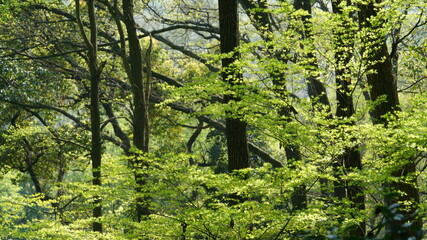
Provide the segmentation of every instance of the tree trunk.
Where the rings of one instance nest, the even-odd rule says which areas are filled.
[[[365,45],[370,46],[363,51],[369,51],[365,60],[363,61],[373,63],[367,68],[374,71],[366,76],[370,87],[370,95],[373,102],[377,100],[384,95],[386,100],[375,106],[373,113],[373,123],[387,125],[389,121],[383,116],[400,110],[397,88],[393,73],[392,60],[388,52],[385,36],[379,36],[376,32],[373,36],[365,38]],[[393,231],[393,226],[401,226],[405,221],[410,221],[414,224],[409,228],[409,236],[414,236],[418,239],[422,238],[421,234],[417,233],[417,229],[422,229],[422,220],[414,216],[417,208],[420,202],[419,194],[419,190],[417,186],[417,178],[412,176],[416,171],[416,165],[412,157],[403,160],[407,161],[404,165],[394,171],[392,175],[397,178],[403,178],[407,181],[398,180],[392,181],[385,184],[393,192],[398,194],[392,194],[385,197],[385,201],[387,205],[398,202],[403,205],[399,210],[405,215],[405,220],[394,220],[388,224],[389,233],[388,234],[388,239],[400,239],[401,235],[397,231]],[[360,26],[370,29],[376,28],[371,25],[369,18],[377,16],[377,11],[373,1],[366,4],[359,4],[360,11],[359,16]]]
[[[271,41],[272,27],[268,14],[266,11],[268,6],[265,1],[260,0],[256,1],[246,0],[240,0],[241,3],[247,14],[253,22],[255,27],[259,32],[264,41]],[[313,99],[313,107],[319,104],[328,108],[329,108],[329,101],[326,94],[326,90],[322,83],[314,76],[307,76],[307,87],[310,98]],[[295,187],[293,195],[291,197],[292,206],[298,211],[307,207],[307,201],[306,186],[304,184]],[[288,143],[284,143],[285,152],[288,165],[292,168],[295,167],[295,164],[302,160],[299,146],[288,140]],[[285,101],[287,101],[286,78],[283,72],[279,71],[270,73],[277,94]],[[309,1],[303,0],[297,0],[293,2],[296,10],[300,9],[308,11],[311,15],[311,5]],[[285,119],[284,126],[291,121],[291,114],[292,110],[287,107],[280,107],[279,112],[280,116]],[[275,53],[275,49],[270,49],[271,57],[275,58],[284,63],[285,63],[289,60],[284,58],[279,54]],[[311,37],[311,30],[307,27],[304,31],[300,31],[303,37]],[[303,20],[305,24],[309,24],[311,16],[304,16]],[[316,68],[317,66],[317,61],[313,61],[310,66]],[[306,57],[311,59],[315,59],[313,54],[309,53]]]
[[[241,169],[249,167],[249,153],[246,132],[246,124],[240,117],[235,114],[226,118],[226,133],[228,153],[229,169],[230,173],[234,170]],[[240,38],[239,37],[238,0],[218,0],[219,8],[220,34],[220,41],[221,53],[232,53],[239,45]],[[241,83],[242,77],[240,71],[231,65],[240,57],[238,52],[234,52],[233,57],[222,58],[223,76],[223,80],[228,83],[231,87]],[[225,103],[229,103],[231,100],[238,101],[239,97],[227,95],[224,98]]]
[[[92,165],[93,185],[97,187],[101,187],[101,158],[102,154],[100,121],[99,98],[99,91],[100,75],[105,63],[98,67],[98,60],[97,25],[95,11],[94,0],[88,0],[87,4],[88,8],[89,21],[90,35],[90,39],[86,35],[80,15],[80,4],[78,0],[75,1],[76,7],[76,12],[80,33],[88,49],[88,65],[90,72],[90,104],[91,126],[91,159]],[[102,215],[102,203],[101,196],[97,195],[94,198],[93,216],[95,220],[93,223],[93,231],[102,232],[102,224],[99,220]]]
[[[143,61],[141,48],[137,33],[136,24],[134,18],[134,4],[133,0],[122,0],[124,20],[127,32],[129,47],[130,81],[132,89],[134,109],[133,110],[133,145],[143,153],[136,153],[133,159],[132,163],[135,173],[137,199],[136,201],[137,221],[140,222],[144,216],[148,216],[150,212],[148,204],[149,199],[146,195],[146,191],[145,188],[147,175],[141,170],[148,165],[141,156],[148,154],[148,103],[146,97],[146,89],[144,88],[143,71]]]
[[[318,104],[324,108],[330,109],[330,103],[326,91],[326,89],[322,82],[319,81],[317,75],[311,75],[306,77],[308,93],[311,99],[315,100],[313,103],[314,107]],[[294,8],[297,10],[303,10],[307,11],[307,15],[302,16],[302,21],[305,26],[303,31],[301,31],[301,34],[304,39],[308,39],[312,38],[311,22],[312,16],[311,17],[312,12],[311,1],[309,0],[294,0]],[[310,50],[304,58],[311,59],[310,67],[316,69],[318,68],[318,64],[316,56]]]
[[[336,93],[337,102],[336,117],[340,119],[350,119],[355,113],[352,95],[351,80],[350,76],[351,70],[347,68],[351,59],[352,53],[347,50],[353,48],[353,42],[354,34],[349,23],[351,20],[350,16],[344,16],[341,7],[339,7],[340,1],[332,2],[333,13],[337,15],[341,20],[340,24],[342,28],[334,30],[335,57]],[[361,186],[357,183],[351,182],[351,183],[339,180],[334,183],[335,187],[335,196],[341,199],[344,197],[351,201],[352,208],[363,211],[365,208],[365,197]],[[360,151],[358,149],[358,145],[353,147],[348,147],[342,155],[338,157],[338,164],[335,165],[336,170],[333,172],[343,172],[343,174],[347,174],[355,170],[362,170],[362,163]],[[359,226],[354,230],[350,232],[350,236],[358,236],[362,237],[365,235],[366,227],[365,222],[360,222]],[[336,175],[337,179],[341,179],[342,175]],[[352,120],[348,125],[353,125],[355,124]]]
[[[306,79],[307,91],[310,98],[312,102],[313,109],[316,109],[329,111],[330,107],[330,103],[327,94],[326,89],[322,82],[320,82],[317,75],[309,75]],[[312,8],[310,0],[295,0],[293,5],[296,10],[305,10],[308,14],[303,16],[302,19],[304,25],[304,29],[299,31],[303,39],[310,39],[312,36],[311,24],[312,14]],[[314,69],[318,69],[318,64],[316,56],[310,51],[304,57],[312,60],[308,65]],[[323,197],[328,197],[328,192],[324,189],[327,189],[328,184],[328,180],[320,177],[321,193]],[[329,113],[326,117],[330,119],[333,116]]]

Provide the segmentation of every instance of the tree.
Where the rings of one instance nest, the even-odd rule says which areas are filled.
[[[143,67],[142,52],[137,33],[136,23],[134,19],[134,4],[133,0],[122,0],[124,21],[127,32],[129,47],[129,62],[126,60],[125,64],[129,63],[129,73],[128,77],[132,88],[134,109],[133,112],[133,126],[134,130],[133,143],[137,149],[141,151],[144,155],[148,153],[149,139],[148,99],[150,92],[149,75],[147,79],[146,84],[144,84],[143,73]],[[145,191],[144,190],[146,175],[141,172],[145,165],[143,158],[138,157],[138,153],[132,163],[134,167],[138,194],[143,195]],[[137,201],[137,220],[141,221],[143,217],[149,215],[148,198],[145,196],[138,196]]]
[[[335,61],[336,99],[337,99],[336,116],[339,120],[346,122],[338,124],[345,124],[354,125],[356,124],[354,119],[355,111],[353,100],[353,95],[355,86],[352,85],[352,71],[349,67],[353,52],[348,51],[354,47],[355,30],[353,25],[352,12],[345,14],[343,10],[346,6],[344,1],[332,2],[332,10],[339,24],[335,29],[334,33]],[[340,180],[335,183],[335,196],[341,199],[346,198],[352,202],[352,207],[363,211],[365,208],[365,196],[362,188],[359,182],[352,181],[348,182]],[[362,170],[362,160],[358,145],[345,147],[344,152],[338,159],[336,171],[341,171],[345,174],[351,174],[351,172]],[[361,222],[359,226],[349,234],[361,237],[365,235],[365,223]],[[338,179],[343,177],[338,175]]]
[[[13,180],[1,179],[7,186],[0,196],[1,223],[0,238],[51,239],[93,239],[101,237],[99,232],[91,231],[93,196],[102,196],[102,237],[112,239],[233,239],[360,238],[380,238],[384,232],[395,238],[415,236],[417,230],[408,231],[411,221],[417,225],[414,209],[404,203],[401,216],[398,205],[382,206],[383,189],[406,191],[426,179],[425,164],[427,105],[424,79],[427,72],[420,63],[425,62],[425,4],[407,0],[385,1],[373,7],[345,1],[306,1],[240,0],[241,10],[235,1],[216,1],[176,0],[142,1],[79,1],[82,14],[77,19],[74,5],[67,1],[9,1],[0,4],[0,97],[0,170],[13,176]],[[102,142],[102,186],[94,190],[90,138],[97,135],[91,121],[91,91],[96,70],[103,69],[99,80],[99,138]],[[392,92],[374,85],[380,82],[388,87],[389,65],[396,82]],[[410,199],[403,195],[387,195],[390,203]],[[425,186],[421,183],[413,196],[425,197]],[[398,96],[395,107],[387,107],[390,94]],[[381,122],[373,125],[369,115],[370,109]],[[92,43],[93,30],[96,23],[97,40]],[[219,170],[226,166],[227,159],[231,174]],[[404,177],[395,170],[413,171]],[[228,154],[225,145],[224,132],[229,138]],[[425,204],[419,203],[419,211],[425,211]],[[231,141],[236,134],[241,144]],[[243,10],[249,18],[236,14]],[[370,91],[373,102],[365,97]],[[414,162],[412,170],[404,166]],[[375,89],[386,90],[375,95]]]
[[[232,87],[241,84],[242,78],[240,70],[232,65],[239,58],[239,54],[237,48],[240,42],[238,10],[238,0],[219,0],[218,3],[219,9],[221,54],[222,53],[230,55],[222,59],[223,75],[223,80],[228,83],[231,88],[235,91]],[[234,170],[241,169],[249,167],[249,154],[246,133],[246,123],[241,118],[238,113],[231,113],[231,116],[226,116],[226,132],[228,155],[229,169],[230,173]],[[228,94],[224,96],[224,102],[230,104],[234,101],[238,101],[238,97]]]
[[[87,64],[90,72],[90,92],[91,132],[92,136],[91,143],[91,157],[92,163],[93,185],[97,187],[101,187],[101,165],[102,153],[101,146],[102,148],[101,135],[101,119],[99,107],[99,86],[101,73],[105,65],[104,61],[99,67],[98,62],[98,34],[97,23],[95,11],[95,3],[93,0],[89,0],[87,4],[88,8],[89,19],[90,37],[87,36],[80,16],[80,2],[77,0],[75,1],[76,9],[76,15],[81,35],[85,43],[88,50],[88,60]],[[102,224],[99,220],[102,216],[102,203],[101,196],[95,196],[94,202],[93,215],[95,219],[93,223],[93,231],[102,232]]]
[[[393,72],[392,60],[390,56],[385,38],[381,31],[378,31],[384,23],[382,19],[377,19],[378,13],[378,9],[373,1],[366,4],[359,4],[360,11],[359,18],[361,29],[375,32],[365,39],[364,46],[365,63],[372,63],[367,67],[370,71],[367,75],[367,80],[370,87],[370,96],[373,101],[379,101],[373,111],[373,123],[387,126],[388,122],[387,114],[395,114],[396,111],[400,111],[399,100],[396,82]],[[394,194],[386,195],[386,203],[391,204],[394,202],[400,202],[404,203],[405,208],[404,212],[405,218],[403,219],[392,221],[390,228],[394,225],[398,225],[407,220],[413,221],[413,227],[410,233],[420,239],[422,237],[415,231],[422,228],[422,219],[415,217],[416,207],[420,202],[417,180],[413,175],[416,171],[416,164],[411,156],[398,164],[392,174],[396,178],[403,177],[406,181],[394,180],[386,184]],[[393,239],[399,239],[398,233],[392,233],[390,237]],[[397,196],[395,191],[398,191]]]

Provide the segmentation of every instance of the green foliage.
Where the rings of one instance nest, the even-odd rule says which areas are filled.
[[[150,32],[154,39],[152,58],[154,76],[151,97],[155,100],[149,106],[150,132],[150,153],[141,153],[130,143],[134,137],[131,87],[120,54],[119,30],[108,8],[114,1],[96,1],[99,30],[99,61],[106,61],[100,84],[102,104],[110,104],[112,113],[105,107],[101,110],[103,146],[102,171],[102,187],[93,187],[90,163],[89,84],[82,39],[78,37],[72,1],[1,1],[0,6],[1,53],[0,86],[0,230],[0,239],[307,239],[351,239],[351,230],[361,222],[367,222],[367,232],[375,234],[364,239],[381,239],[387,233],[384,226],[401,215],[395,205],[378,207],[387,194],[403,194],[387,187],[384,182],[411,183],[418,179],[421,200],[418,209],[421,217],[427,212],[426,190],[427,114],[426,76],[425,3],[413,0],[384,1],[377,5],[378,14],[369,20],[371,25],[362,28],[355,17],[360,9],[344,0],[340,4],[342,13],[336,14],[314,6],[312,17],[303,9],[296,10],[289,1],[266,1],[268,8],[264,9],[260,4],[248,13],[268,13],[273,29],[262,28],[263,34],[252,23],[256,18],[243,16],[241,24],[242,44],[236,51],[243,56],[229,69],[217,70],[224,55],[219,54],[216,8],[213,1],[135,1],[144,56]],[[385,39],[390,48],[399,52],[395,71],[402,111],[387,115],[387,126],[372,124],[368,113],[389,99],[384,95],[373,101],[365,99],[369,87],[366,82],[367,69],[385,59],[363,60],[373,53],[375,42],[366,43],[366,39]],[[226,138],[222,132],[225,117],[241,117],[248,125],[248,138],[252,144],[284,165],[275,169],[260,156],[251,155],[251,168],[227,174]],[[335,77],[337,68],[344,70],[357,112],[350,118],[334,117],[337,104]],[[334,183],[340,181],[349,187],[360,187],[366,197],[365,210],[356,209],[349,198],[340,199],[334,195]],[[316,104],[322,96],[309,97],[307,84],[313,77],[326,87],[331,106]],[[102,196],[103,217],[97,220],[103,223],[104,231],[101,235],[91,230],[94,196]],[[339,160],[350,148],[361,153],[363,167],[359,169],[346,168]],[[149,200],[151,214],[140,222],[136,222],[136,201],[142,197]],[[221,80],[221,73],[237,69],[242,73],[242,84],[230,86]],[[301,188],[308,196],[307,208],[297,209],[291,199]],[[417,163],[416,171],[406,176],[392,174],[410,161]],[[301,159],[289,159],[286,155],[289,148],[300,151]],[[193,143],[191,154],[187,144],[199,127],[201,132]],[[145,184],[139,187],[134,179],[137,174],[145,176]],[[409,221],[395,228],[403,235],[410,225]],[[223,95],[232,95],[240,101],[223,102]],[[348,62],[335,62],[338,53],[349,58]],[[143,163],[137,170],[131,166],[136,159]],[[83,22],[89,17],[82,14]]]

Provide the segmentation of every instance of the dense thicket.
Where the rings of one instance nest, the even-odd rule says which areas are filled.
[[[423,239],[423,218],[426,212],[426,150],[427,144],[426,43],[427,5],[423,1],[401,0],[352,1],[266,0],[176,0],[20,1],[0,1],[0,199],[0,239],[357,239]]]

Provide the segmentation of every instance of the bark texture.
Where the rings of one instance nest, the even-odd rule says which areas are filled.
[[[240,83],[242,78],[239,70],[231,66],[239,58],[239,54],[235,51],[239,44],[240,39],[239,34],[238,5],[238,0],[218,0],[219,8],[220,32],[220,43],[221,53],[230,53],[234,52],[233,56],[222,59],[223,75],[223,80],[229,84],[232,87]],[[234,170],[241,169],[249,167],[249,153],[246,132],[246,123],[236,114],[226,117],[226,133],[228,154],[229,168],[230,173]],[[231,101],[239,101],[238,97],[230,95],[226,95],[223,102],[228,103]]]
[[[374,71],[367,75],[367,80],[370,87],[370,96],[373,102],[384,96],[386,100],[375,106],[372,114],[374,123],[387,126],[388,122],[384,115],[400,111],[396,80],[393,73],[392,60],[389,54],[386,42],[385,36],[378,36],[378,34],[372,34],[374,36],[366,38],[365,61],[372,63],[367,69]],[[392,181],[384,184],[394,194],[386,195],[385,201],[387,205],[398,202],[404,205],[399,209],[406,217],[402,220],[394,220],[388,224],[388,228],[387,239],[401,239],[402,235],[398,232],[393,230],[395,226],[401,226],[404,222],[409,221],[414,224],[408,230],[408,236],[414,236],[418,239],[422,239],[422,234],[417,231],[417,229],[422,229],[423,224],[421,219],[414,217],[417,207],[420,202],[419,191],[417,184],[417,178],[413,176],[416,170],[416,165],[412,156],[407,159],[401,159],[404,163],[391,174],[397,179],[402,178],[407,181],[398,180]],[[373,26],[369,19],[378,15],[378,9],[374,4],[382,2],[378,0],[375,2],[371,1],[365,4],[359,4],[360,11],[359,14],[359,20],[362,28],[375,31],[378,26]]]
[[[146,93],[147,89],[144,88],[143,68],[143,60],[141,46],[138,37],[136,23],[134,17],[134,0],[123,0],[123,20],[125,24],[128,39],[129,57],[129,77],[131,85],[133,97],[133,102],[134,106],[133,111],[133,145],[143,153],[136,153],[133,159],[132,164],[135,172],[136,188],[137,196],[136,209],[137,221],[140,222],[144,217],[150,214],[148,203],[149,199],[147,196],[145,189],[147,175],[142,172],[142,170],[147,164],[140,155],[148,154],[148,139],[149,135],[148,122],[148,103],[146,97]]]
[[[88,65],[90,73],[90,104],[91,126],[91,159],[93,180],[92,181],[94,186],[99,187],[101,186],[101,157],[102,153],[101,132],[101,123],[99,105],[99,91],[100,75],[105,63],[100,66],[98,64],[98,33],[96,18],[94,0],[88,0],[87,3],[89,19],[90,38],[86,35],[80,15],[80,4],[78,0],[76,0],[76,12],[80,33],[88,49]],[[98,219],[102,216],[102,201],[101,196],[97,195],[94,199],[93,216],[95,220],[92,224],[93,231],[102,232],[103,229],[102,224]]]

